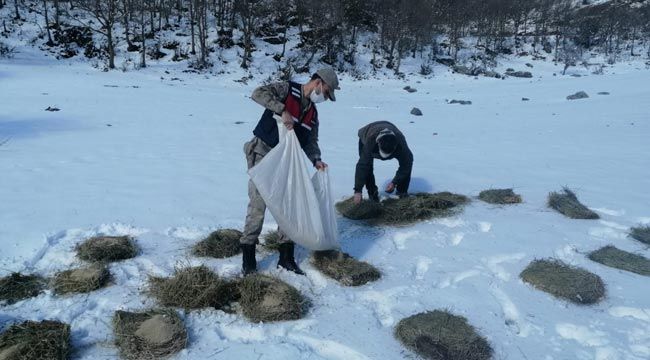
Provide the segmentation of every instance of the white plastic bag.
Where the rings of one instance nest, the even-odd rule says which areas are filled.
[[[329,186],[329,175],[323,171],[317,171],[310,182],[309,169],[311,168],[294,131],[287,131],[284,125],[279,122],[278,127],[280,141],[259,163],[248,171],[250,177],[282,231],[294,242],[313,251],[335,249],[339,248],[335,214]]]
[[[325,238],[331,245],[329,249],[339,248],[340,246],[338,242],[338,229],[334,207],[334,203],[330,188],[330,182],[328,168],[323,171],[316,171],[312,178],[312,183],[319,203]]]

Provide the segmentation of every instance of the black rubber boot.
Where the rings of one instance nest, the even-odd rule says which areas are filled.
[[[241,244],[243,264],[242,267],[242,274],[245,276],[256,273],[257,269],[257,265],[255,257],[255,252],[256,244]]]
[[[295,261],[294,254],[294,243],[290,242],[280,244],[279,249],[280,256],[279,261],[277,265],[278,268],[282,268],[300,275],[306,275],[298,266]]]

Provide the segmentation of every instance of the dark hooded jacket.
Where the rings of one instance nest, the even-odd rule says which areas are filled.
[[[373,174],[373,165],[374,159],[384,160],[397,159],[399,164],[398,169],[392,181],[396,186],[398,193],[407,193],[410,182],[413,160],[413,155],[402,132],[393,124],[387,121],[376,121],[365,126],[358,131],[359,141],[359,159],[356,166],[355,179],[355,184],[354,188],[355,192],[361,192],[362,188],[367,185],[367,181]],[[379,147],[377,143],[377,137],[383,129],[389,129],[396,135],[397,145],[395,151],[387,158],[382,158],[379,152]]]

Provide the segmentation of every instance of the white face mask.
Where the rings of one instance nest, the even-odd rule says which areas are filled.
[[[325,101],[325,98],[324,93],[322,87],[322,83],[320,86],[320,93],[317,93],[316,89],[313,89],[310,95],[310,100],[314,103],[320,103]]]

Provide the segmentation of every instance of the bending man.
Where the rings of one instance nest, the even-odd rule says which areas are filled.
[[[406,196],[410,183],[413,160],[413,156],[401,131],[393,124],[387,121],[379,121],[368,124],[358,131],[359,140],[359,159],[356,166],[354,193],[354,202],[358,204],[362,199],[362,188],[366,187],[370,199],[379,202],[378,188],[375,181],[373,162],[375,158],[384,161],[392,159],[398,159],[399,166],[394,178],[386,187],[385,191],[391,193],[396,190],[398,196]]]

